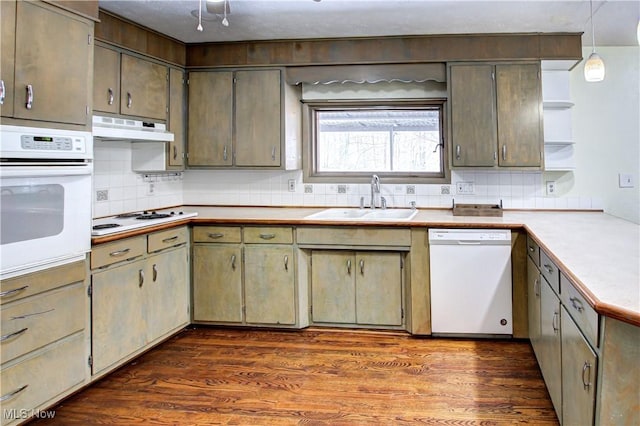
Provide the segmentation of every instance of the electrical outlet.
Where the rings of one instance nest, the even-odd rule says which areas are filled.
[[[456,185],[456,190],[457,194],[465,194],[469,195],[474,194],[474,182],[457,182]]]
[[[346,194],[347,192],[347,185],[339,185],[338,184],[337,189],[338,194]]]
[[[147,195],[150,196],[154,195],[155,193],[155,183],[153,182],[149,182],[148,184],[147,191]]]
[[[414,195],[416,194],[416,190],[415,185],[406,185],[406,194],[409,195]]]
[[[304,185],[304,192],[305,194],[309,194],[313,193],[313,186],[311,184],[308,184]]]
[[[441,188],[441,195],[450,195],[451,192],[450,187],[449,185],[442,185]]]
[[[288,192],[295,192],[296,188],[296,181],[293,179],[289,179],[288,182]]]
[[[108,189],[103,189],[105,190],[97,190],[96,193],[96,201],[100,202],[101,201],[108,201],[109,198],[108,193],[109,192]]]
[[[554,181],[547,181],[546,184],[546,194],[549,195],[555,195],[556,191],[556,182]]]

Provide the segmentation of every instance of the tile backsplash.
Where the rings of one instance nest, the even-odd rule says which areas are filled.
[[[366,206],[370,201],[370,184],[310,184],[302,182],[302,171],[204,170],[190,170],[177,175],[143,175],[131,171],[131,142],[95,141],[94,148],[93,216],[100,217],[141,210],[147,210],[185,204],[208,205],[305,206],[359,206],[362,196]],[[540,209],[603,209],[603,202],[596,198],[585,196],[546,196],[543,172],[501,171],[452,171],[451,185],[431,184],[409,184],[414,188],[409,188],[404,184],[386,184],[382,178],[381,195],[385,197],[389,207],[408,207],[413,200],[418,207],[451,207],[454,199],[458,203],[499,203],[501,199],[505,208]],[[456,194],[458,182],[473,182],[473,195]],[[290,191],[289,181],[294,181],[294,192]]]

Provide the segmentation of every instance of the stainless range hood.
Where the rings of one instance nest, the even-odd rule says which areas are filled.
[[[143,121],[125,118],[118,118],[93,115],[93,128],[92,132],[94,137],[103,140],[131,141],[132,142],[145,141],[168,142],[174,141],[174,134],[166,130],[166,125],[162,123],[150,122]]]

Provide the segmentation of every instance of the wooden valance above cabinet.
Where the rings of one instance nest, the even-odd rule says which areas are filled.
[[[446,82],[446,65],[442,63],[426,63],[424,64],[394,64],[360,65],[315,66],[299,67],[286,67],[286,83],[295,85],[300,83],[323,84],[348,82],[363,83],[375,83],[383,81],[420,82],[431,81]]]

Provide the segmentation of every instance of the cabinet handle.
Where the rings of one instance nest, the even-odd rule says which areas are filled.
[[[157,264],[153,264],[152,271],[153,269],[153,276],[152,278],[153,282],[157,282],[158,272]]]
[[[3,297],[10,296],[25,290],[30,286],[26,285],[25,286],[18,288],[1,292],[0,293],[0,297]]]
[[[348,259],[347,262],[347,271],[348,275],[351,275],[351,271],[352,265],[351,259]]]
[[[27,97],[26,104],[26,109],[30,110],[31,109],[32,109],[34,97],[33,86],[29,84],[29,85],[26,86]]]
[[[284,255],[284,265],[285,271],[288,271],[288,263],[289,259],[288,255]]]
[[[459,160],[461,159],[461,147],[460,145],[456,145],[456,159]]]
[[[579,299],[575,297],[571,297],[570,300],[573,307],[575,309],[579,312],[581,313],[584,309],[584,307],[582,303]]]
[[[208,233],[209,238],[216,239],[221,238],[225,235],[222,233]]]
[[[540,297],[540,281],[537,277],[534,281],[534,292],[536,297]]]
[[[586,390],[591,386],[591,383],[589,379],[590,378],[591,368],[591,364],[587,361],[585,361],[585,362],[582,369],[582,380],[585,391]],[[585,374],[588,370],[588,372],[586,375],[586,381],[585,378]]]
[[[4,80],[0,80],[0,105],[3,105],[5,100],[6,94],[6,88]]]
[[[558,312],[554,312],[552,321],[552,325],[554,333],[555,334],[557,334],[559,330],[557,324],[558,316]]]
[[[127,92],[127,108],[131,108],[132,106],[132,96],[130,92]]]
[[[0,342],[16,337],[24,333],[29,329],[25,327],[25,328],[22,329],[15,332],[0,336]]]
[[[124,255],[131,251],[129,250],[131,249],[127,248],[122,250],[111,252],[109,255],[113,257],[119,257]]]
[[[3,402],[11,399],[18,395],[20,393],[24,391],[29,385],[28,384],[21,387],[14,391],[4,395],[0,397],[0,402]]]
[[[231,257],[231,264],[232,270],[235,270],[236,268],[236,256],[234,253]]]
[[[273,161],[277,160],[276,159],[276,147],[274,146],[273,145],[271,154],[272,160]]]
[[[506,160],[507,147],[505,143],[502,147],[502,157],[503,161],[507,161]]]
[[[274,238],[275,238],[276,234],[259,234],[259,237],[262,239],[266,240],[270,240]]]
[[[25,319],[26,318],[44,314],[55,311],[55,307],[47,310],[43,311],[26,314],[15,316],[10,317],[11,320]]]
[[[139,271],[139,287],[141,288],[143,286],[145,277],[144,272],[141,268]]]
[[[172,236],[174,237],[169,237],[162,240],[163,243],[169,243],[174,241],[178,239],[178,236]]]
[[[544,264],[543,266],[546,271],[551,274],[555,273],[554,272],[554,268],[551,266],[547,264]]]
[[[529,252],[533,253],[535,250],[536,249],[532,246],[528,246],[528,248]]]
[[[108,105],[113,105],[114,99],[114,92],[112,88],[108,88]]]
[[[364,263],[365,265],[364,259],[361,259],[359,262],[360,271],[363,276],[364,273]]]
[[[228,157],[227,150],[227,146],[225,145],[223,149],[223,160],[226,161],[227,161]]]
[[[173,147],[173,159],[176,160],[177,158],[177,147],[175,144]]]

